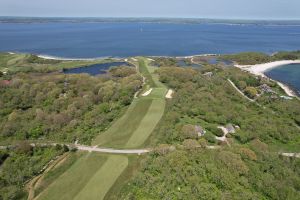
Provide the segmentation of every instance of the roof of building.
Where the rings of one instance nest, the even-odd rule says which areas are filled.
[[[203,135],[207,132],[200,126],[196,125],[195,128],[196,133],[197,132],[199,136]]]
[[[235,129],[232,124],[228,124],[227,126],[226,124],[226,128],[229,133],[235,133]]]

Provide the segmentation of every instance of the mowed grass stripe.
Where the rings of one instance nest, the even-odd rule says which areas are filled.
[[[96,145],[108,147],[120,148],[124,148],[124,146],[127,142],[142,120],[147,113],[152,101],[151,99],[139,99],[134,101],[124,115],[111,126],[107,131],[100,134],[92,143],[92,145]]]
[[[146,79],[146,83],[149,84],[150,87],[156,87],[156,85],[153,79],[152,80],[152,76],[148,70],[146,61],[144,60],[146,59],[140,58],[139,61],[139,70],[142,75],[143,73],[143,75]]]
[[[74,199],[75,200],[102,200],[118,178],[121,175],[128,165],[128,158],[125,156],[111,155],[107,160],[103,166],[97,171],[91,179],[86,185]]]
[[[108,156],[95,153],[89,153],[81,157],[78,161],[77,161],[63,174],[54,182],[43,192],[42,192],[38,198],[40,200],[51,200],[56,199],[73,200],[81,190],[86,184],[94,175],[101,167],[105,162]]]
[[[134,132],[129,140],[126,145],[126,148],[135,148],[139,147],[144,144],[144,143],[153,131],[158,123],[162,117],[164,113],[165,105],[165,100],[161,99],[154,99],[148,111],[146,116],[143,119],[139,125],[139,126]]]
[[[149,62],[147,61],[145,61],[146,65],[146,67],[148,71],[151,75],[151,77],[154,83],[155,83],[155,87],[158,88],[166,88],[166,86],[162,83],[159,81],[159,75],[154,72],[159,68],[157,67],[156,67],[148,65]]]

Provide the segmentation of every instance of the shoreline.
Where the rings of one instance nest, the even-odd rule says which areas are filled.
[[[48,60],[52,60],[67,61],[94,61],[108,59],[112,57],[107,57],[91,58],[68,58],[58,57],[47,55],[36,55],[37,57]]]
[[[120,59],[133,58],[141,56],[142,55],[124,57],[116,57],[112,56],[106,57],[86,58],[69,58],[59,57],[48,55],[37,54],[33,54],[40,58],[51,60],[55,60],[70,61],[90,61],[106,59],[111,59],[109,58],[116,59]],[[221,54],[195,54],[197,55],[185,56],[145,56],[143,57],[154,58],[168,58],[185,59],[190,59],[194,57],[205,56],[218,56]]]
[[[295,64],[300,64],[300,60],[284,60],[280,61],[276,61],[262,64],[250,65],[235,65],[235,67],[239,68],[245,71],[247,71],[257,76],[265,77],[274,81],[283,89],[288,96],[298,98],[298,97],[297,93],[293,90],[286,84],[276,80],[271,79],[271,78],[264,74],[266,72],[274,68],[279,67],[284,65]]]

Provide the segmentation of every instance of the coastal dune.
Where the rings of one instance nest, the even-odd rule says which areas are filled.
[[[285,65],[294,64],[300,64],[300,60],[284,60],[282,61],[276,61],[262,64],[250,65],[235,65],[235,67],[237,67],[241,69],[249,72],[253,74],[258,76],[267,77],[264,73],[265,72],[277,67]],[[278,81],[276,81],[281,88],[285,91],[288,96],[296,97],[297,96],[293,90],[292,90],[286,85]]]

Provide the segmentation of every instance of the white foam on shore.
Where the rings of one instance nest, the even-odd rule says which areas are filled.
[[[68,58],[58,57],[46,55],[38,55],[36,56],[43,59],[52,60],[68,61],[94,61],[99,60],[108,59],[108,57],[90,58]]]
[[[154,56],[147,56],[150,58],[169,58],[184,59],[190,59],[194,57],[198,57],[209,56],[219,56],[222,54],[195,54],[197,55],[183,56],[158,56],[160,55]]]
[[[261,64],[253,65],[235,65],[235,67],[237,67],[241,69],[249,72],[253,74],[258,76],[267,77],[264,73],[265,72],[277,67],[284,66],[282,65],[296,64],[300,64],[300,60],[285,60],[281,61],[278,61]],[[297,96],[293,90],[291,89],[286,85],[278,81],[274,80],[275,81],[276,81],[281,88],[285,91],[287,95],[294,97],[298,97]]]

